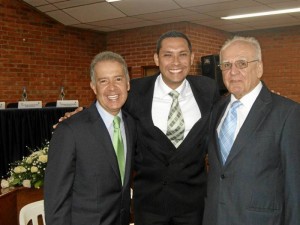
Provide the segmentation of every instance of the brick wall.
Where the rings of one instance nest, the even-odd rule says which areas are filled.
[[[220,48],[225,40],[234,34],[195,24],[187,23],[176,23],[122,31],[107,33],[107,49],[118,52],[124,56],[131,70],[133,78],[142,76],[143,72],[143,66],[154,65],[153,56],[155,49],[156,39],[163,33],[172,29],[184,32],[188,35],[191,40],[193,46],[193,50],[195,54],[194,66],[192,67],[191,74],[201,74],[200,63],[201,56],[214,54],[218,54]],[[264,72],[263,79],[269,88],[278,92],[282,95],[292,99],[300,103],[300,26],[293,26],[289,27],[242,32],[237,35],[254,36],[261,42],[264,66]]]
[[[223,42],[233,34],[200,25],[185,22],[140,28],[109,33],[105,35],[96,32],[77,29],[64,26],[36,11],[20,0],[1,0],[0,27],[0,101],[15,102],[20,99],[23,85],[27,87],[29,100],[43,100],[43,103],[57,100],[60,86],[65,85],[66,99],[78,99],[83,106],[88,106],[94,98],[89,86],[89,64],[94,55],[105,49],[115,51],[123,55],[127,62],[133,78],[141,77],[143,73],[143,66],[154,66],[153,56],[157,38],[163,33],[169,30],[177,30],[186,33],[192,41],[195,60],[190,74],[201,74],[200,63],[200,57],[206,55],[217,54]],[[300,46],[300,26],[243,32],[240,35],[254,36],[261,42],[264,62],[264,79],[269,87],[294,100],[300,102],[300,60],[299,56]]]
[[[120,53],[125,59],[131,71],[132,78],[141,77],[143,73],[143,66],[155,66],[153,56],[156,50],[156,42],[160,35],[170,30],[175,30],[183,32],[188,35],[192,43],[193,49],[195,56],[194,64],[191,70],[191,74],[201,74],[200,61],[201,56],[213,54],[217,54],[223,42],[228,38],[229,34],[225,32],[207,27],[185,22],[177,23],[147,27],[141,28],[107,33],[107,49],[113,51]]]
[[[81,105],[88,105],[95,98],[89,86],[89,65],[91,60],[94,55],[105,48],[105,35],[95,32],[85,31],[80,29],[68,28],[40,13],[35,10],[22,1],[18,0],[1,0],[0,29],[0,101],[13,102],[20,100],[23,86],[27,86],[28,100],[43,100],[43,104],[50,101],[57,101],[59,94],[60,86],[65,86],[66,99],[78,99]]]

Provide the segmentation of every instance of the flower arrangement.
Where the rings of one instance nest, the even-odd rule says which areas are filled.
[[[23,157],[23,159],[10,164],[10,168],[8,174],[8,179],[1,179],[1,188],[4,188],[16,186],[22,186],[30,188],[31,187],[40,188],[42,185],[43,187],[45,170],[48,160],[48,156],[49,142],[46,142],[42,147],[34,150],[29,149],[32,153],[27,157]]]

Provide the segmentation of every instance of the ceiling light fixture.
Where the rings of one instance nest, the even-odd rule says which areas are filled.
[[[115,2],[120,1],[122,0],[106,0],[106,2],[110,3],[111,2]]]
[[[300,8],[294,8],[290,9],[278,10],[265,12],[255,13],[245,14],[232,16],[222,17],[220,18],[223,19],[227,20],[234,19],[246,18],[255,17],[264,16],[280,14],[292,13],[296,12],[300,12]]]

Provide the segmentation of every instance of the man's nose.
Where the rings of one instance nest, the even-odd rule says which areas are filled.
[[[179,64],[180,61],[179,56],[175,55],[173,57],[173,63],[175,64]]]
[[[231,69],[230,70],[230,74],[234,75],[239,73],[240,71],[240,69],[236,67],[235,63],[232,63]]]

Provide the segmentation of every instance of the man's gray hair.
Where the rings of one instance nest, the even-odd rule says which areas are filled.
[[[90,74],[91,80],[94,84],[95,82],[95,67],[98,62],[109,61],[119,62],[122,66],[127,80],[129,81],[129,75],[127,65],[123,57],[120,55],[116,53],[109,51],[105,51],[96,55],[93,59],[90,65]]]
[[[260,61],[262,60],[261,48],[259,43],[258,40],[253,37],[246,37],[238,36],[234,36],[233,38],[226,41],[223,45],[220,51],[220,63],[221,61],[221,55],[222,51],[226,49],[229,46],[235,42],[239,41],[240,42],[244,42],[250,44],[255,48],[256,58],[257,59]]]

